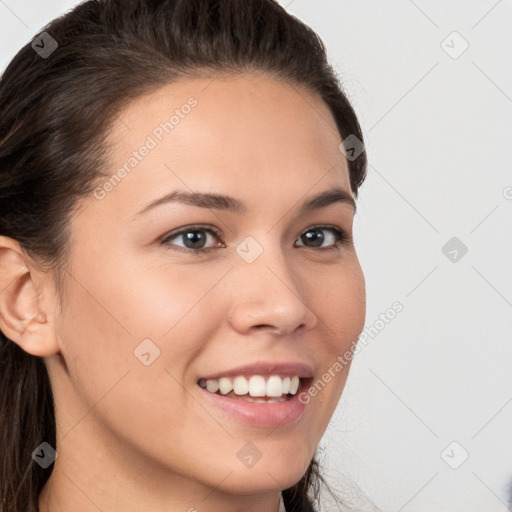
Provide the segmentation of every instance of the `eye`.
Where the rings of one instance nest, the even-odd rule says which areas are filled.
[[[165,237],[161,242],[163,244],[176,245],[169,242],[177,238],[181,238],[185,244],[184,248],[185,252],[200,253],[207,253],[211,248],[202,248],[206,242],[208,237],[203,234],[207,233],[217,238],[220,238],[220,232],[208,226],[197,225],[199,226],[191,226]],[[177,249],[181,251],[183,249]]]
[[[314,226],[305,231],[298,239],[305,242],[314,244],[307,247],[318,247],[327,250],[335,250],[339,248],[339,246],[349,242],[353,239],[346,231],[340,228],[332,226]],[[322,233],[324,230],[331,233],[330,240],[334,239],[334,243],[323,246],[322,245],[326,238]]]
[[[215,248],[215,244],[209,247],[205,247],[209,235],[220,240],[221,235],[219,231],[209,226],[197,225],[185,228],[166,236],[161,240],[161,244],[173,246],[173,249],[184,252],[188,252],[193,254],[206,253]],[[347,232],[340,228],[332,226],[313,226],[301,234],[298,240],[302,241],[302,246],[310,248],[319,248],[323,250],[337,250],[339,246],[349,242],[353,239]],[[181,239],[184,245],[182,246],[170,242],[176,239]],[[332,244],[323,245],[326,240],[331,240]],[[330,236],[326,236],[321,232],[330,232]],[[222,244],[216,244],[217,247],[222,247]]]

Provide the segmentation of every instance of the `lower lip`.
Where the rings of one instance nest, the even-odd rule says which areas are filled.
[[[299,420],[303,415],[306,405],[300,402],[298,397],[304,386],[301,381],[301,385],[295,395],[290,399],[284,402],[264,403],[259,403],[249,402],[242,399],[234,399],[212,393],[203,388],[198,386],[205,397],[210,403],[224,412],[245,423],[256,426],[267,427],[277,427],[281,425],[288,425]]]

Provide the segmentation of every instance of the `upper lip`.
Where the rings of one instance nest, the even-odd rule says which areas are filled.
[[[309,364],[298,362],[285,362],[281,363],[274,361],[262,361],[260,362],[250,363],[238,367],[224,370],[201,377],[206,380],[217,379],[223,377],[228,377],[245,376],[258,375],[267,376],[274,375],[297,376],[300,378],[309,378],[313,376],[313,372],[312,368]]]

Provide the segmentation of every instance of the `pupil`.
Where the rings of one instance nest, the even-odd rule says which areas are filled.
[[[201,248],[201,242],[205,242],[205,237],[202,232],[198,231],[191,231],[185,234],[185,236],[187,241],[192,243],[192,247],[190,247],[186,244],[188,248],[196,249],[197,248]]]
[[[316,247],[321,246],[324,239],[323,231],[319,230],[311,230],[306,233],[306,234],[302,236],[311,242],[312,242],[314,247]]]

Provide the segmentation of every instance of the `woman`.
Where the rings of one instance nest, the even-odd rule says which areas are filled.
[[[316,34],[272,0],[90,0],[52,22],[13,58],[0,81],[0,238],[1,492],[3,511],[262,511],[266,512],[312,510],[317,497],[318,470],[314,453],[340,398],[350,367],[351,353],[365,320],[365,286],[352,238],[355,199],[366,174],[366,158],[359,122],[326,58],[324,47]]]

